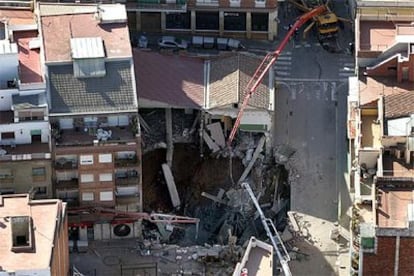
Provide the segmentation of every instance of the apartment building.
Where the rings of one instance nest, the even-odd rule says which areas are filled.
[[[412,24],[413,4],[407,1],[357,1],[355,28],[356,40],[356,55],[360,77],[350,78],[350,93],[348,99],[348,135],[352,148],[352,186],[355,192],[355,204],[352,214],[351,229],[352,227],[351,265],[353,275],[412,275],[414,270],[409,259],[413,254],[414,234],[413,227],[414,157],[414,91],[413,87],[414,77],[414,28]]]
[[[0,194],[21,193],[31,193],[32,197],[41,198],[51,197],[53,193],[51,183],[51,158],[50,135],[48,104],[46,98],[46,85],[41,65],[39,33],[33,12],[23,7],[16,10],[0,8],[0,138]]]
[[[199,34],[216,36],[249,38],[274,40],[277,36],[278,22],[277,0],[166,0],[137,0],[136,2],[128,1],[127,5],[129,25],[131,29],[140,32],[173,32],[187,34]]]
[[[132,54],[124,5],[94,5],[54,4],[40,3],[38,9],[43,55],[48,88],[47,95],[49,106],[49,115],[52,135],[53,171],[52,179],[56,197],[68,202],[72,215],[69,219],[69,226],[87,226],[92,230],[95,224],[104,223],[108,224],[108,218],[102,220],[99,216],[85,215],[89,207],[103,207],[125,211],[142,211],[141,184],[141,158],[140,135]],[[73,208],[81,210],[77,213]]]
[[[12,195],[0,195],[0,237],[1,241],[0,248],[0,275],[24,275],[31,276],[42,275],[46,276],[59,275],[69,275],[69,256],[68,241],[66,204],[60,200],[53,199],[37,200],[31,200],[29,194],[16,194]]]

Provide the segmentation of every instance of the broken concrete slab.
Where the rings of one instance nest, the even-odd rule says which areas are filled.
[[[220,150],[219,146],[212,140],[208,133],[204,130],[203,133],[203,138],[206,143],[210,149],[214,153]]]
[[[253,166],[255,162],[259,156],[262,150],[266,140],[266,136],[262,136],[259,141],[257,146],[253,154],[252,158],[249,163],[245,170],[238,181],[238,183],[240,183],[245,180],[248,175],[253,167]]]
[[[170,195],[173,207],[176,208],[180,206],[180,200],[175,183],[170,167],[166,163],[162,164],[162,168],[165,180],[166,180],[167,185]]]
[[[283,164],[287,163],[287,162],[291,156],[295,153],[295,149],[287,145],[281,145],[275,148],[274,155],[276,163]]]
[[[222,127],[220,122],[215,122],[217,123],[213,123],[206,126],[206,128],[210,131],[212,140],[222,148],[226,147],[225,146],[225,139]]]
[[[298,232],[300,231],[300,229],[296,219],[294,215],[295,212],[291,211],[288,211],[287,214],[290,222],[292,226],[293,231]]]
[[[228,203],[217,196],[215,196],[205,192],[202,192],[201,194],[202,196],[214,201],[221,204],[226,204]]]

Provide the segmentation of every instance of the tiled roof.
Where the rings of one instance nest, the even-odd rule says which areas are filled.
[[[203,106],[204,98],[204,83],[203,79],[204,71],[204,64],[202,59],[185,57],[174,55],[163,55],[158,53],[134,50],[134,59],[137,89],[137,93],[140,101],[144,99],[172,106],[198,109]]]
[[[104,112],[129,111],[137,111],[137,103],[133,85],[133,79],[131,73],[131,65],[129,61],[113,61],[111,62],[106,62],[106,74],[104,77],[90,78],[76,78],[73,73],[73,64],[48,66],[50,83],[51,103],[51,113]]]
[[[359,85],[359,92],[360,90],[359,99],[361,105],[366,105],[373,102],[378,100],[380,97],[390,95],[402,93],[409,91],[414,91],[414,84],[409,82],[398,83],[395,77],[370,77],[360,76]]]
[[[226,57],[212,60],[211,63],[209,85],[209,108],[212,108],[242,102],[244,97],[246,87],[250,79],[253,75],[261,62],[260,58],[246,54],[240,53]],[[259,86],[255,94],[253,94],[249,101],[249,106],[260,108],[268,108],[269,103],[268,78],[267,74]]]
[[[414,91],[407,91],[401,93],[389,95],[385,96],[384,101],[384,106],[385,118],[396,118],[411,115],[409,114],[414,114]]]
[[[108,58],[132,57],[129,34],[127,23],[112,23],[100,24],[99,20],[95,15],[95,11],[89,11],[90,5],[86,10],[90,13],[85,13],[71,12],[67,5],[60,6],[54,5],[55,10],[62,9],[66,14],[50,15],[42,15],[40,21],[43,37],[45,56],[46,62],[63,61],[72,61],[70,43],[70,38],[101,37],[104,43],[106,56]],[[47,4],[50,9],[53,5]],[[83,10],[80,6],[79,9]]]

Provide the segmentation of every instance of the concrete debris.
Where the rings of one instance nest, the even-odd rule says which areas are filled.
[[[221,149],[220,148],[213,140],[205,130],[203,132],[203,138],[206,143],[210,149],[213,153],[217,152]]]
[[[172,173],[170,167],[166,164],[162,164],[162,168],[167,185],[170,195],[173,207],[175,208],[179,207],[181,203],[180,200],[176,187]]]
[[[217,123],[210,124],[205,127],[210,131],[212,140],[218,145],[222,148],[226,147],[225,146],[225,138],[224,136],[222,127],[220,122],[215,122]]]
[[[238,181],[238,183],[240,183],[245,180],[248,175],[253,167],[262,150],[266,140],[266,136],[262,136],[259,141],[256,148],[248,165],[245,170],[241,176]]]
[[[291,156],[295,153],[295,150],[291,147],[287,145],[281,145],[277,147],[276,146],[274,152],[274,156],[276,163],[281,164],[286,164]]]
[[[281,237],[284,242],[287,242],[293,239],[293,235],[292,234],[289,230],[290,229],[286,228],[285,229],[282,233]]]

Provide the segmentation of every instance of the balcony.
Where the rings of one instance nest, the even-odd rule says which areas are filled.
[[[56,180],[55,183],[55,189],[58,190],[74,190],[78,189],[79,185],[78,182],[78,178],[73,178],[69,180]]]
[[[125,158],[115,158],[115,166],[116,168],[127,167],[138,167],[140,163],[138,158],[137,157],[135,153],[133,156]]]
[[[70,170],[77,169],[78,165],[78,164],[77,160],[72,159],[68,159],[61,157],[63,158],[58,158],[55,163],[55,169],[58,170]]]
[[[186,12],[187,8],[187,1],[185,0],[139,0],[135,3],[130,3],[132,2],[127,3],[127,10],[151,11],[153,12],[156,11],[180,12]]]
[[[135,170],[127,170],[125,171],[119,171],[115,173],[115,185],[118,186],[127,186],[138,185],[139,183],[139,175],[137,171]]]
[[[111,136],[104,141],[97,138],[98,128],[83,128],[79,127],[79,128],[59,130],[55,129],[52,130],[52,134],[55,139],[56,143],[56,147],[65,147],[88,146],[104,146],[119,145],[123,144],[128,145],[135,142],[136,137],[132,131],[127,127],[110,127],[104,128],[104,130],[110,132]]]
[[[7,146],[3,145],[0,146],[4,153],[0,154],[0,161],[11,161],[30,160],[34,160],[51,159],[51,156],[48,143],[42,143],[34,142],[31,144],[12,144]]]
[[[1,176],[0,179],[0,185],[5,184],[13,184],[14,180],[14,176],[12,175],[8,175],[6,176]]]
[[[218,7],[219,5],[219,1],[217,0],[197,0],[196,3],[197,6],[209,6]]]

